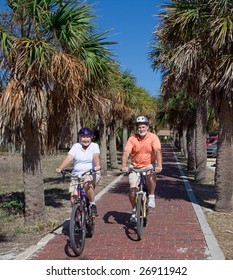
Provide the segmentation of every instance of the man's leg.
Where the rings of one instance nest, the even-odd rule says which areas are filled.
[[[139,178],[137,174],[133,172],[129,174],[129,182],[130,186],[129,191],[129,199],[133,209],[134,208],[136,207],[136,202],[135,200],[136,194],[138,183]]]
[[[149,191],[149,195],[153,195],[155,194],[156,184],[156,178],[154,174],[150,174],[146,176],[146,183]]]
[[[146,181],[149,193],[149,196],[148,207],[155,208],[155,196],[156,182],[156,178],[154,174],[150,174],[146,176]]]
[[[137,223],[136,218],[136,198],[135,200],[136,196],[137,188],[136,189],[135,184],[131,184],[133,185],[130,185],[129,194],[129,199],[132,207],[132,211],[131,215],[130,220],[131,223],[135,224]]]
[[[136,202],[135,200],[137,188],[136,189],[135,184],[131,184],[133,185],[130,185],[129,192],[129,199],[133,209],[136,207]]]
[[[135,218],[136,210],[136,196],[138,181],[138,175],[135,173],[130,173],[129,178],[130,187],[129,190],[129,198],[132,208],[132,212],[130,220],[132,223],[136,223],[136,216]]]

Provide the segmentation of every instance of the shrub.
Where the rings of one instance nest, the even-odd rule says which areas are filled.
[[[22,214],[24,209],[24,205],[21,201],[17,200],[13,199],[15,200],[12,200],[8,202],[3,203],[0,207],[9,213],[14,214]]]

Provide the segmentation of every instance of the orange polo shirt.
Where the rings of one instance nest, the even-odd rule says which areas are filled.
[[[157,135],[153,133],[149,132],[147,132],[146,136],[142,139],[136,134],[130,136],[128,140],[124,149],[124,151],[130,154],[131,154],[131,164],[135,167],[137,168],[141,168],[146,166],[156,161],[156,156],[155,154],[156,150],[161,149],[161,144]]]

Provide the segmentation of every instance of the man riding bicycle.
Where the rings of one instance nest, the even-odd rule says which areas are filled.
[[[149,129],[149,121],[147,117],[143,116],[139,116],[136,120],[137,133],[129,137],[123,152],[122,159],[122,172],[128,172],[129,170],[127,164],[129,156],[131,155],[131,166],[136,170],[141,171],[145,171],[151,169],[155,166],[155,172],[158,173],[162,171],[162,159],[161,144],[159,139],[157,135],[148,131]],[[134,172],[129,174],[129,182],[130,186],[129,193],[129,199],[133,209],[130,221],[134,223],[136,222],[135,216],[136,210],[136,205],[135,196],[137,189],[138,179],[138,175]],[[148,207],[155,208],[155,200],[156,178],[155,173],[146,175],[146,182],[149,192],[149,196]]]

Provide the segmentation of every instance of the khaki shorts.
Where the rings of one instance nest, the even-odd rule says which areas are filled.
[[[88,175],[88,176],[90,179],[90,180],[94,182],[93,185],[94,189],[95,187],[98,183],[99,182],[101,177],[101,173],[100,172],[96,172],[96,173],[92,175]],[[77,183],[78,181],[74,179],[75,180],[72,180],[69,187],[69,191],[70,193],[74,193],[76,189]]]
[[[137,186],[139,182],[139,175],[136,174],[138,173],[132,172],[129,175],[129,184],[132,185]],[[129,168],[134,168],[134,170],[139,171],[146,171],[150,169],[154,168],[154,164],[149,164],[148,166],[141,168],[135,168],[131,165],[130,164]],[[151,176],[150,174],[149,176]]]

